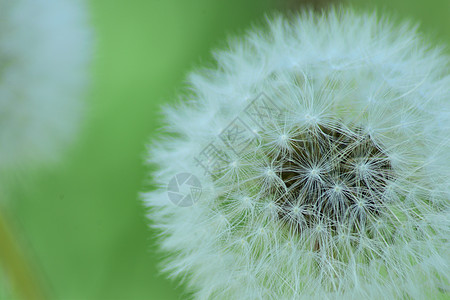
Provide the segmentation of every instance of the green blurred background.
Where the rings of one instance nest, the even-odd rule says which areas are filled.
[[[91,90],[87,99],[86,114],[80,135],[59,164],[44,167],[18,179],[11,188],[9,206],[22,239],[52,299],[181,299],[186,297],[181,286],[159,274],[157,266],[161,258],[155,243],[156,232],[148,228],[145,212],[138,193],[148,189],[148,169],[144,166],[145,144],[159,132],[161,125],[160,104],[174,102],[177,92],[185,86],[183,80],[191,69],[212,62],[210,50],[225,46],[226,36],[242,33],[249,25],[263,23],[265,14],[278,10],[286,11],[301,8],[305,1],[285,0],[188,0],[89,0],[91,20],[96,36],[96,53],[93,61]],[[391,0],[361,1],[347,1],[359,8],[377,9],[421,24],[421,31],[435,41],[448,44],[450,40],[450,0]],[[308,1],[318,7],[332,1]]]

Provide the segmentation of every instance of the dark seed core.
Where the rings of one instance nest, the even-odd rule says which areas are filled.
[[[287,221],[299,229],[316,225],[322,223],[334,228],[336,224],[348,223],[357,226],[361,226],[370,218],[376,217],[382,212],[387,183],[392,179],[392,166],[385,151],[367,134],[360,129],[353,131],[336,126],[332,127],[318,126],[317,127],[298,134],[290,140],[290,146],[288,150],[274,158],[277,164],[281,166],[279,174],[285,185],[285,189],[277,189],[279,211],[279,218]]]

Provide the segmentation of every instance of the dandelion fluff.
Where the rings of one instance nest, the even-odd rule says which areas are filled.
[[[392,26],[388,20],[375,15],[334,10],[322,15],[307,13],[290,20],[278,16],[271,20],[266,30],[249,32],[243,39],[234,40],[228,50],[216,52],[217,68],[192,73],[189,78],[191,91],[179,107],[167,109],[167,122],[171,136],[150,146],[150,162],[157,166],[152,176],[159,188],[144,195],[152,224],[161,231],[160,243],[167,256],[163,269],[173,276],[183,279],[195,298],[202,299],[423,299],[448,294],[449,274],[449,206],[450,150],[449,146],[450,104],[449,58],[438,49],[426,46],[422,38],[408,25]],[[174,175],[185,172],[194,175],[201,184],[190,191],[198,198],[189,206],[181,207],[168,199],[167,184]]]
[[[53,158],[60,147],[71,139],[75,131],[80,115],[81,104],[80,99],[87,80],[87,67],[90,55],[90,31],[87,25],[84,4],[78,0],[0,0],[0,167],[9,166],[13,164]]]

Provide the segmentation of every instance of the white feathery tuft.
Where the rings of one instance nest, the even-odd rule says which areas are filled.
[[[167,121],[174,136],[154,143],[150,149],[150,162],[157,166],[152,176],[159,188],[144,195],[152,224],[161,231],[161,248],[169,254],[163,269],[174,277],[183,278],[196,299],[425,299],[449,293],[449,272],[450,120],[450,93],[449,58],[438,49],[427,46],[422,37],[408,24],[395,27],[385,18],[336,9],[321,15],[307,12],[292,19],[276,17],[269,21],[268,29],[249,32],[244,39],[235,40],[228,50],[216,52],[217,69],[191,73],[190,82],[191,93],[185,96],[191,103],[167,110]],[[201,184],[201,194],[197,185],[185,181],[198,192],[192,205],[184,207],[176,206],[165,191],[173,175],[191,173]]]

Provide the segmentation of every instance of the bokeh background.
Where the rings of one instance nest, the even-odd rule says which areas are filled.
[[[139,193],[151,188],[147,174],[149,170],[144,164],[146,143],[161,131],[162,122],[160,105],[175,102],[177,93],[184,88],[184,80],[188,72],[197,66],[212,65],[211,49],[226,47],[226,38],[243,32],[250,26],[263,23],[266,15],[276,11],[292,12],[303,7],[306,2],[318,10],[330,3],[349,3],[358,9],[376,9],[382,14],[394,15],[420,24],[420,30],[433,42],[450,45],[450,0],[388,0],[360,1],[230,0],[88,0],[90,15],[96,38],[96,49],[92,67],[91,89],[86,100],[86,111],[81,133],[59,163],[39,168],[14,177],[9,190],[8,209],[19,237],[50,299],[182,299],[186,297],[182,284],[170,281],[160,274],[157,266],[162,256],[155,243],[156,232],[149,228],[145,210],[139,198]]]

